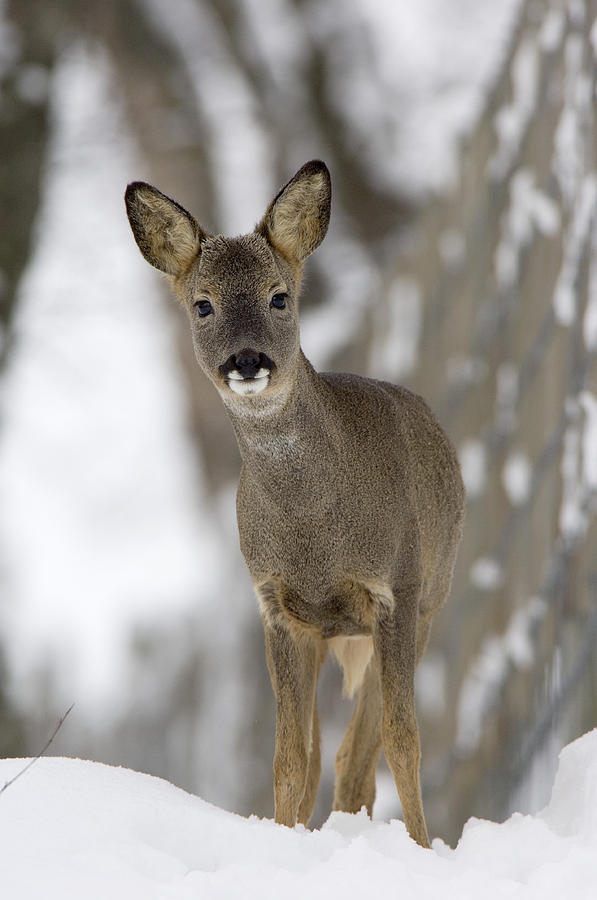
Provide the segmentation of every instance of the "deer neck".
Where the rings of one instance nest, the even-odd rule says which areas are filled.
[[[268,403],[246,404],[226,404],[235,432],[245,470],[267,477],[280,466],[288,473],[289,462],[295,468],[301,469],[306,466],[317,468],[320,460],[324,457],[328,460],[335,455],[331,412],[320,377],[300,350],[296,368],[285,392]]]

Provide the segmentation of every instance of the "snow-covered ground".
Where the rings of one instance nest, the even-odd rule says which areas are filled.
[[[333,814],[320,831],[291,830],[254,817],[247,819],[222,810],[153,777],[85,761],[57,758],[42,759],[0,795],[0,881],[2,896],[14,900],[95,900],[152,900],[182,900],[216,898],[302,899],[382,897],[493,900],[512,898],[550,900],[594,898],[597,881],[597,728],[563,750],[549,806],[535,816],[514,815],[503,824],[470,819],[454,851],[437,838],[431,850],[424,850],[410,840],[401,822],[371,822],[366,815]],[[0,785],[12,777],[23,767],[23,760],[0,761]]]

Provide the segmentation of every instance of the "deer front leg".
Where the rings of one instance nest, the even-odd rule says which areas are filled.
[[[424,848],[430,846],[423,810],[420,782],[420,741],[414,701],[414,674],[416,662],[417,630],[417,617],[420,592],[417,584],[395,591],[395,605],[391,611],[382,611],[375,625],[373,634],[375,658],[379,673],[382,698],[382,739],[384,752],[393,775],[401,802],[405,825],[411,837]]]
[[[305,798],[308,772],[310,782],[315,781],[319,770],[316,758],[309,774],[312,748],[313,730],[315,693],[317,678],[321,657],[321,642],[304,634],[292,631],[279,619],[274,622],[264,621],[267,661],[276,702],[276,733],[274,759],[274,785],[275,821],[290,827],[295,825],[300,817],[303,822],[310,816],[314,802],[317,784],[309,784],[309,796]]]

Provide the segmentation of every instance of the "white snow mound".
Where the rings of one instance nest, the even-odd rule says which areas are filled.
[[[248,819],[223,811],[157,778],[92,762],[58,758],[42,759],[0,795],[0,881],[2,896],[8,900],[96,900],[132,900],[209,898],[278,899],[398,897],[402,900],[504,898],[594,898],[597,882],[597,728],[567,747],[561,755],[551,801],[538,816],[514,815],[502,824],[470,819],[455,851],[436,838],[432,850],[424,850],[409,839],[401,822],[372,822],[364,815],[333,814],[320,831],[291,830],[252,816]],[[4,760],[0,762],[0,784],[4,784],[23,767],[23,760]]]

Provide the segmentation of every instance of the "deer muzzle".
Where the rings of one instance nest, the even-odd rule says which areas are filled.
[[[221,373],[232,391],[241,395],[253,395],[261,392],[267,386],[275,364],[265,354],[249,348],[244,348],[236,354],[232,354],[220,368]]]

